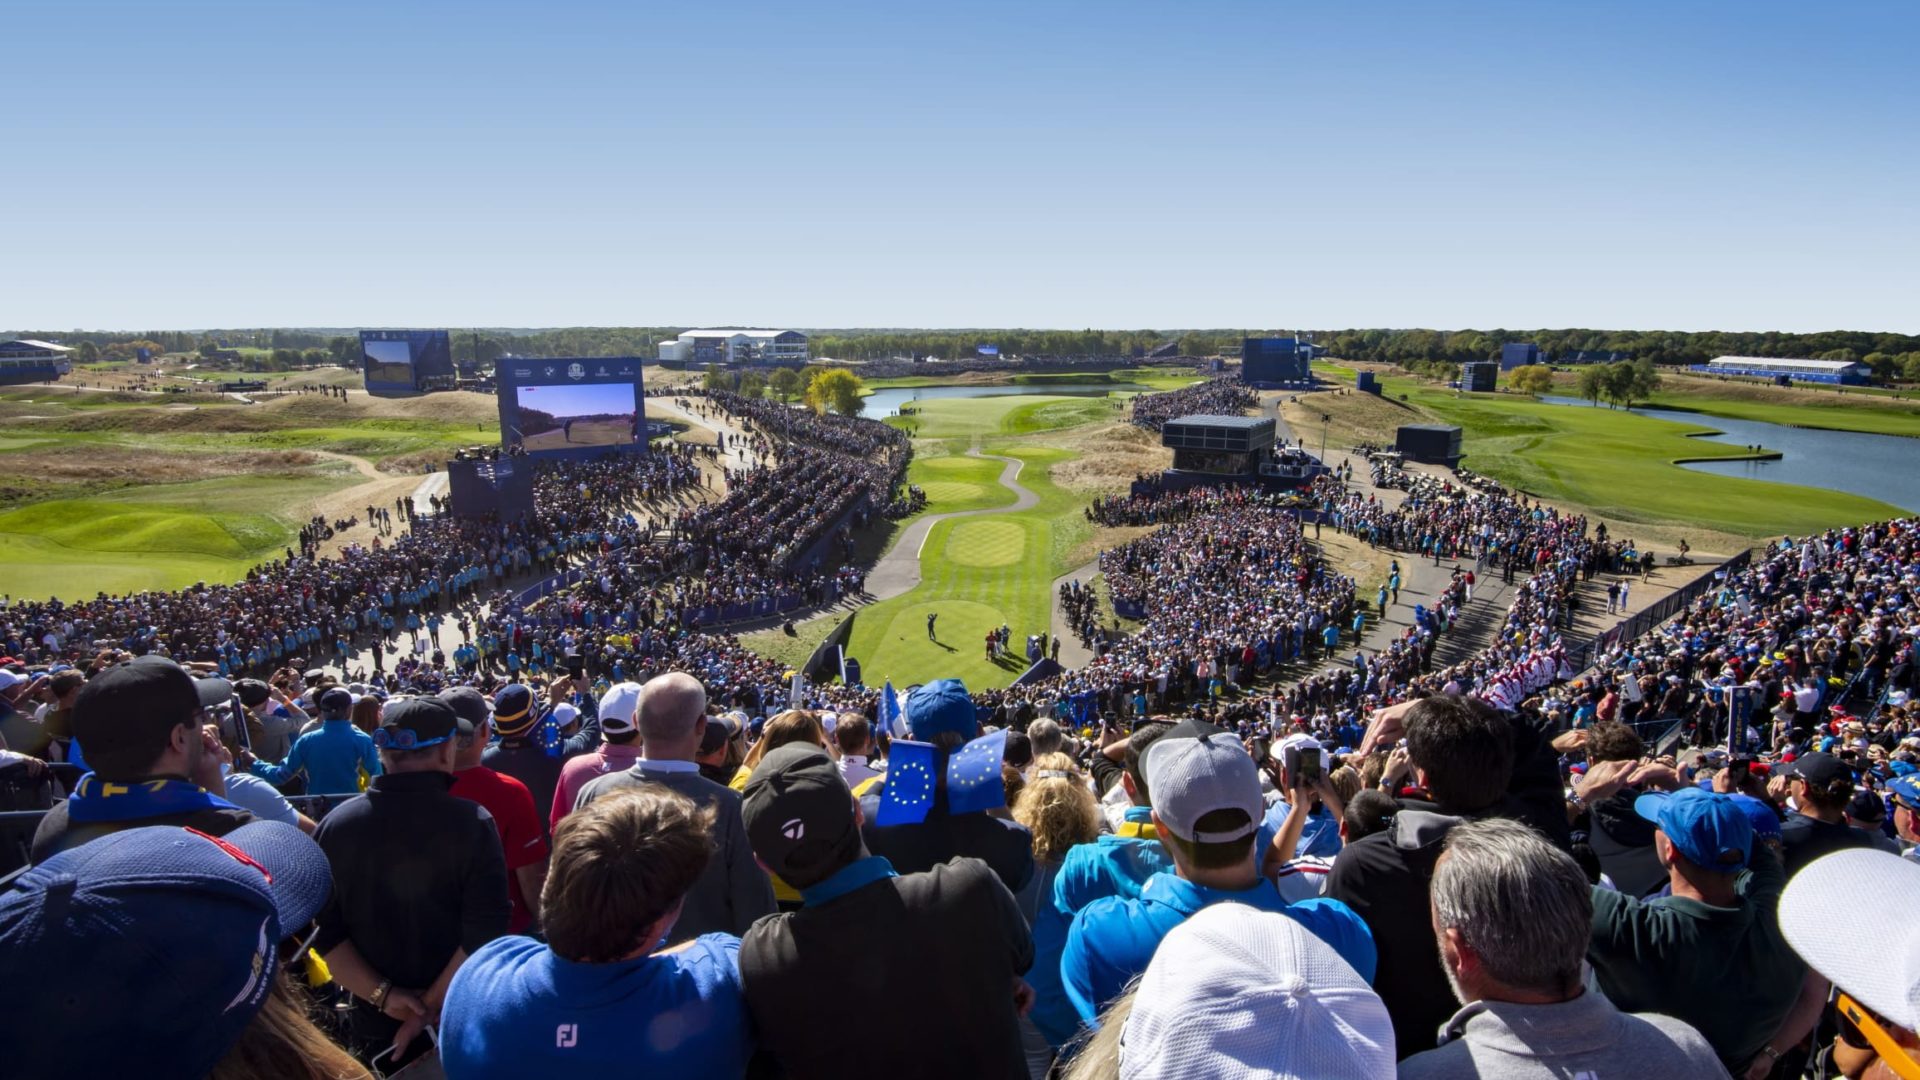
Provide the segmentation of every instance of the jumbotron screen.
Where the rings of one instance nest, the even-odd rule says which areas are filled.
[[[522,385],[512,388],[519,445],[528,452],[622,446],[640,441],[639,414],[634,386],[629,383],[605,383],[601,384],[548,384]]]

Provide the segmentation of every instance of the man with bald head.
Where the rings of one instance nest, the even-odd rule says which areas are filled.
[[[706,694],[700,682],[685,673],[671,671],[643,685],[637,719],[642,746],[640,759],[629,769],[595,778],[580,790],[575,810],[613,792],[652,783],[669,788],[713,810],[713,858],[684,900],[681,914],[666,939],[672,945],[712,932],[742,936],[755,920],[777,909],[770,879],[756,862],[743,821],[740,794],[700,776],[696,759],[706,724]]]

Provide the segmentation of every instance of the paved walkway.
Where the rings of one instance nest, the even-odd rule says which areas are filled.
[[[1095,657],[1094,652],[1080,641],[1067,615],[1061,596],[1061,587],[1069,581],[1076,581],[1085,586],[1090,584],[1093,578],[1100,574],[1097,558],[1052,582],[1051,620],[1051,634],[1061,643],[1057,660],[1070,671],[1086,667]]]

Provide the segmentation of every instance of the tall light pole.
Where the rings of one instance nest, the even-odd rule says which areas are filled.
[[[1321,418],[1323,425],[1322,439],[1320,447],[1320,456],[1324,464],[1327,436],[1331,418],[1330,414],[1323,413]]]

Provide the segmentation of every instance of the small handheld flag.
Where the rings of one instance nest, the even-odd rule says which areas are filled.
[[[891,744],[883,797],[874,822],[879,827],[921,823],[932,808],[935,789],[935,749],[933,744],[896,740]]]
[[[1008,731],[1004,728],[970,742],[950,757],[947,766],[948,807],[951,813],[958,814],[995,809],[1007,805],[1002,767]]]

